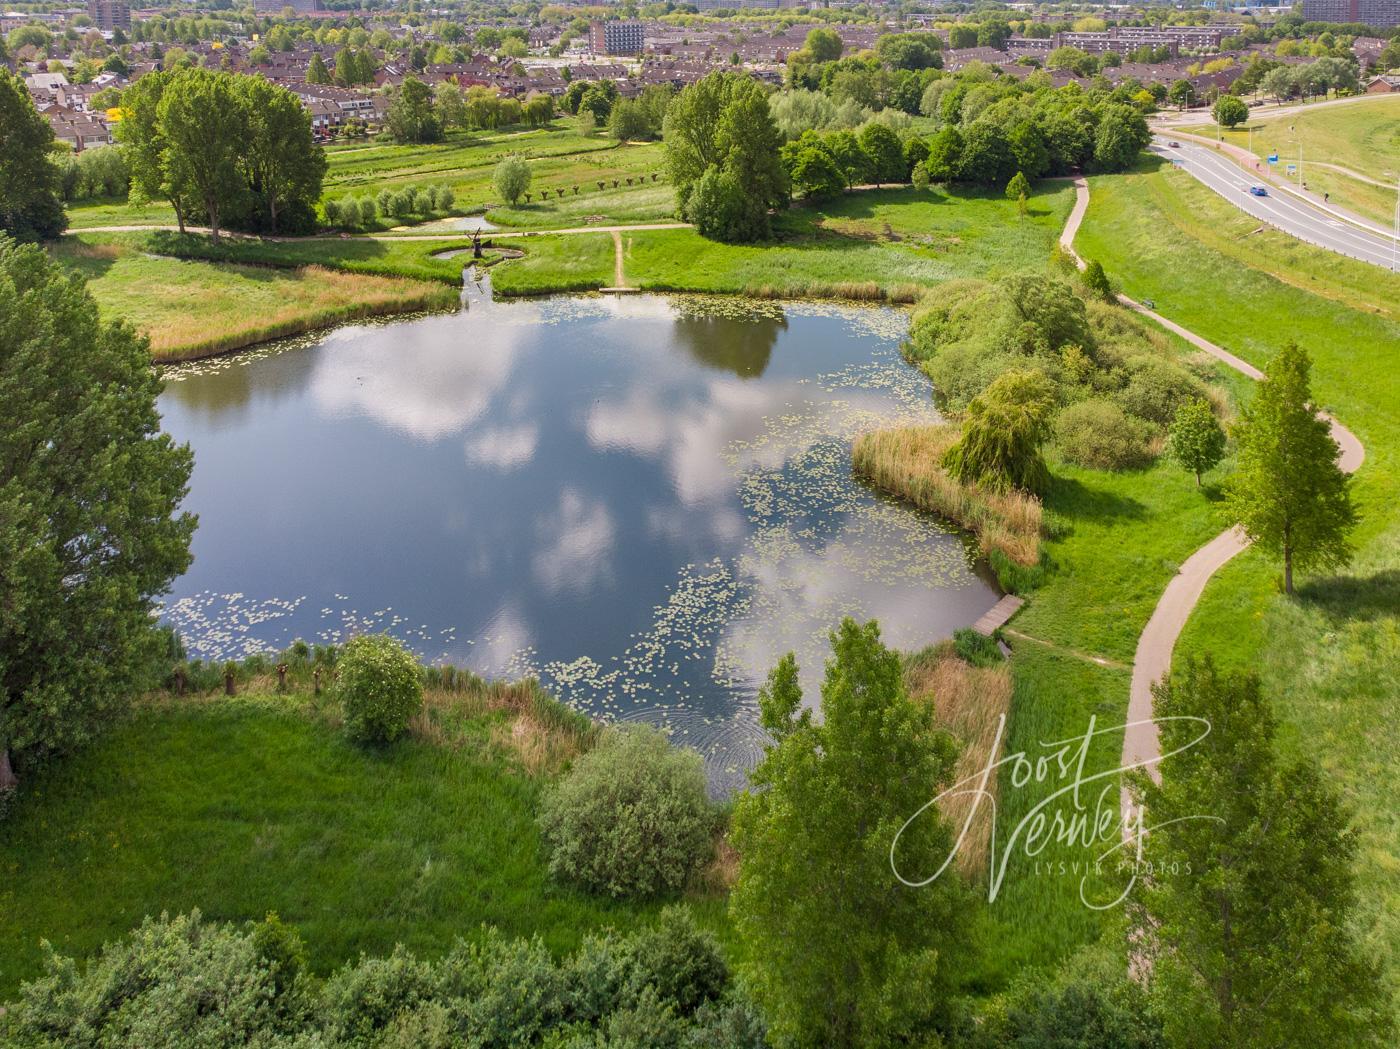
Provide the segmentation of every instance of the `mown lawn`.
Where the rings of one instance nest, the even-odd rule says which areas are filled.
[[[85,956],[153,914],[200,909],[208,918],[233,921],[260,918],[270,909],[302,930],[315,969],[323,973],[360,953],[387,954],[399,942],[428,957],[442,954],[457,936],[472,937],[485,922],[513,936],[539,935],[554,952],[570,950],[593,928],[626,926],[660,905],[623,905],[557,885],[547,876],[533,814],[542,779],[528,775],[487,745],[492,721],[476,720],[451,746],[409,739],[380,754],[353,746],[299,699],[271,695],[231,700],[190,700],[143,708],[89,749],[51,768],[29,785],[16,812],[0,826],[0,1002],[12,996],[20,980],[37,974],[42,937],[66,954]],[[724,932],[723,900],[704,899],[693,902],[703,923]]]
[[[1294,339],[1313,356],[1313,392],[1366,446],[1366,460],[1355,478],[1353,496],[1360,513],[1354,564],[1337,576],[1305,578],[1296,600],[1280,594],[1278,566],[1252,550],[1234,560],[1212,579],[1178,646],[1177,656],[1210,654],[1227,665],[1256,669],[1277,706],[1288,745],[1319,760],[1347,796],[1360,837],[1359,896],[1365,933],[1396,987],[1400,947],[1400,730],[1394,711],[1400,688],[1400,463],[1400,281],[1386,272],[1293,241],[1286,252],[1272,250],[1280,236],[1232,238],[1239,221],[1228,205],[1178,171],[1156,170],[1121,178],[1097,178],[1079,250],[1100,259],[1129,295],[1155,297],[1159,311],[1266,370],[1276,348]],[[1259,268],[1247,264],[1258,251]]]
[[[429,309],[451,309],[457,304],[457,291],[443,283],[348,272],[319,265],[287,269],[245,265],[230,265],[168,257],[141,250],[128,241],[99,241],[72,237],[59,242],[52,250],[57,260],[83,273],[104,317],[124,319],[150,337],[152,356],[158,360],[174,360],[235,349],[262,341],[367,317]]]
[[[818,207],[797,207],[777,218],[773,243],[732,245],[706,240],[690,229],[624,233],[628,280],[647,290],[674,290],[798,297],[809,295],[910,298],[920,289],[955,277],[992,276],[1041,267],[1069,209],[1073,191],[1064,183],[1044,183],[1036,192],[1025,217],[1003,195],[961,190],[919,193],[909,187],[855,192]]]

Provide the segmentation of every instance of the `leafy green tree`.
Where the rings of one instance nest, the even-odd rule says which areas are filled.
[[[327,163],[324,151],[314,142],[310,115],[293,93],[260,77],[238,77],[235,83],[247,121],[247,136],[243,158],[244,173],[254,204],[254,227],[272,232],[309,232],[314,226],[314,207],[321,194]]]
[[[36,110],[22,80],[0,66],[0,179],[0,232],[27,241],[51,238],[59,235],[67,224],[61,197],[59,173],[51,158],[54,135],[49,123]]]
[[[961,156],[957,176],[965,180],[990,186],[1004,185],[1016,171],[1016,162],[1011,150],[1007,135],[1000,125],[991,121],[983,120],[974,123],[964,131]]]
[[[493,176],[493,184],[497,192],[511,205],[515,205],[528,189],[531,181],[531,170],[525,160],[518,155],[510,155],[500,161],[495,168]]]
[[[844,174],[827,151],[819,148],[808,146],[799,150],[793,163],[791,175],[792,184],[807,200],[823,200],[838,196],[846,186]]]
[[[1183,110],[1193,103],[1195,96],[1195,89],[1189,80],[1182,79],[1174,82],[1168,90],[1168,99],[1179,108]]]
[[[241,105],[234,75],[190,67],[172,74],[161,95],[156,112],[165,146],[163,164],[165,180],[181,197],[197,202],[208,222],[212,239],[218,243],[224,216],[237,214],[246,206],[249,190],[239,165],[249,136],[247,110]]]
[[[643,140],[650,137],[651,129],[646,114],[638,102],[628,99],[622,99],[616,103],[609,118],[608,130],[611,137],[623,142]]]
[[[731,204],[731,193],[718,192],[729,179],[737,186],[744,212],[739,221],[728,220],[720,224],[742,240],[758,240],[769,234],[768,210],[787,203],[788,186],[779,151],[783,140],[774,122],[763,89],[749,77],[717,71],[683,90],[671,103],[666,113],[664,133],[667,165],[681,213],[696,221],[690,198],[698,183],[713,168],[728,178],[711,177],[709,199]]]
[[[386,128],[396,141],[406,143],[427,143],[439,141],[442,136],[442,127],[434,110],[432,89],[422,81],[410,76],[406,78],[390,104],[386,117]]]
[[[131,174],[130,199],[137,204],[159,199],[167,200],[175,212],[179,229],[184,233],[186,220],[194,206],[188,186],[171,181],[167,176],[166,155],[168,144],[161,126],[159,104],[171,75],[157,71],[142,76],[125,91],[122,102],[123,118],[117,125],[117,136],[122,143]]]
[[[841,57],[844,45],[840,35],[833,29],[819,27],[810,30],[806,36],[803,50],[810,54],[812,62],[821,63],[835,61]]]
[[[859,626],[847,618],[834,633],[822,691],[820,723],[805,712],[791,656],[777,666],[760,696],[761,721],[776,740],[750,778],[754,789],[738,798],[731,834],[741,861],[730,903],[749,987],[768,1016],[776,1044],[833,1047],[936,1043],[936,1031],[945,1026],[968,940],[967,892],[952,873],[914,889],[897,878],[892,867],[892,846],[899,870],[920,881],[938,871],[953,847],[952,834],[934,807],[899,829],[950,781],[957,745],[933,725],[929,706],[909,701],[900,657],[883,646],[875,623]]]
[[[871,159],[876,184],[905,182],[908,173],[902,145],[897,134],[888,126],[878,123],[869,123],[861,131],[859,137],[861,147]]]
[[[1115,104],[1106,107],[1101,117],[1094,140],[1093,163],[1098,170],[1110,172],[1123,171],[1132,166],[1151,138],[1145,119],[1139,111],[1128,105]]]
[[[332,77],[320,53],[316,51],[311,59],[306,76],[306,83],[316,85],[327,85],[332,83]]]
[[[0,236],[0,414],[7,421],[0,438],[0,588],[6,599],[0,603],[0,788],[13,785],[16,771],[35,767],[48,755],[90,740],[145,683],[145,673],[164,644],[152,623],[153,602],[188,565],[194,518],[178,511],[192,466],[190,450],[161,433],[155,402],[161,383],[151,367],[147,342],[122,323],[101,323],[96,305],[78,277],[68,275],[36,247],[18,246]]]
[[[672,747],[663,732],[645,724],[608,729],[593,750],[578,758],[570,770],[546,791],[541,801],[539,820],[542,837],[550,852],[549,865],[553,876],[614,897],[645,897],[678,892],[712,854],[716,820],[708,800],[703,762],[697,751]]]
[[[1027,202],[1030,191],[1030,184],[1023,172],[1019,171],[1010,179],[1006,186],[1005,192],[1006,198],[1017,201],[1019,213],[1024,216],[1027,210]]]
[[[1224,457],[1226,446],[1226,435],[1207,400],[1197,399],[1179,406],[1169,428],[1167,450],[1173,461],[1194,474],[1197,488],[1201,483],[1201,475],[1218,465]]]
[[[1237,468],[1227,488],[1229,508],[1251,540],[1266,552],[1283,559],[1286,593],[1294,594],[1293,570],[1334,569],[1346,565],[1352,557],[1348,537],[1356,521],[1347,478],[1337,463],[1338,449],[1326,420],[1319,416],[1310,391],[1310,358],[1292,342],[1277,354],[1252,403],[1242,411],[1235,433],[1238,451]]]
[[[1232,128],[1242,123],[1248,119],[1249,113],[1246,103],[1241,99],[1232,95],[1222,95],[1215,103],[1212,109],[1212,115],[1217,124],[1223,127]]]
[[[443,129],[462,129],[468,127],[468,116],[463,94],[459,85],[451,81],[444,81],[434,87],[434,110]]]
[[[861,144],[856,134],[848,130],[840,130],[829,134],[824,138],[827,149],[842,172],[848,188],[867,183],[874,178],[874,161]]]
[[[963,148],[962,134],[956,126],[950,124],[943,127],[932,139],[929,146],[929,153],[925,163],[930,179],[935,182],[948,182],[956,179],[960,176]]]
[[[1356,898],[1353,867],[1358,841],[1337,795],[1308,758],[1282,761],[1277,754],[1276,719],[1255,675],[1221,673],[1208,661],[1187,663],[1156,689],[1154,708],[1164,755],[1160,786],[1141,774],[1134,778],[1148,827],[1142,860],[1153,875],[1135,880],[1130,901],[1141,937],[1132,940],[1145,955],[1170,1044],[1215,1049],[1256,1049],[1260,1046],[1376,1047],[1393,1045],[1394,1027],[1374,964],[1365,958],[1352,932]]]
[[[1108,277],[1101,263],[1097,260],[1089,260],[1082,274],[1084,286],[1104,300],[1110,302],[1115,301],[1114,293]]]
[[[962,427],[961,438],[945,453],[944,464],[954,477],[966,483],[977,483],[999,491],[1015,488],[1034,493],[1042,492],[1048,486],[1049,476],[1040,448],[1049,435],[1054,389],[1041,371],[1013,369],[1003,373],[970,403]]]
[[[422,708],[422,687],[418,665],[412,653],[400,642],[386,634],[356,636],[346,644],[337,664],[336,693],[342,704],[345,730],[351,741],[368,744],[385,744],[393,742],[407,732],[409,721]]]
[[[928,190],[930,184],[930,180],[927,168],[923,161],[919,161],[914,164],[911,174],[911,179],[914,189],[922,193]]]

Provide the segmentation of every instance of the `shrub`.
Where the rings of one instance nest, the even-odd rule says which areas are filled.
[[[1130,418],[1116,403],[1101,399],[1090,399],[1070,405],[1060,412],[1055,425],[1055,440],[1060,454],[1066,461],[1094,469],[1118,470],[1142,465],[1150,459],[1147,428],[1141,421]]]
[[[355,199],[346,199],[340,203],[340,224],[349,227],[354,227],[361,224],[361,209]]]
[[[343,705],[346,732],[351,739],[360,743],[382,744],[394,741],[406,731],[409,720],[422,708],[422,689],[418,666],[412,654],[400,643],[387,635],[366,635],[351,639],[345,646],[338,665],[337,692]]]
[[[392,215],[392,204],[394,197],[394,193],[390,190],[386,188],[379,191],[375,198],[378,212],[386,217]]]
[[[921,193],[928,190],[930,183],[929,175],[926,167],[922,160],[913,165],[911,176],[911,180],[914,188]]]
[[[1053,407],[1053,390],[1050,382],[1042,373],[1032,370],[1012,370],[1001,375],[969,405],[959,441],[945,453],[944,464],[952,476],[965,483],[976,483],[1001,492],[1014,488],[1035,494],[1048,486],[1049,476],[1040,452],[1041,445],[1048,434],[1050,413]]]
[[[437,202],[439,210],[446,212],[451,210],[455,203],[455,195],[450,186],[444,185],[438,188]]]
[[[635,933],[627,943],[624,954],[629,968],[627,983],[637,994],[649,987],[662,1002],[673,1007],[679,1015],[690,1016],[706,1002],[719,998],[729,981],[728,970],[713,936],[697,928],[689,909],[671,906],[664,910],[658,923]]]
[[[511,205],[515,205],[528,189],[531,181],[531,171],[524,159],[513,154],[498,162],[493,175],[493,185],[497,192]]]
[[[996,667],[1005,661],[995,638],[983,634],[971,628],[963,628],[955,631],[953,641],[954,650],[959,658],[975,667]]]
[[[652,895],[678,890],[710,855],[714,816],[708,801],[702,760],[696,751],[672,748],[663,733],[649,726],[635,725],[607,730],[593,751],[580,757],[570,772],[547,790],[542,800],[539,825],[550,852],[550,873],[615,897]]]
[[[1121,405],[1131,414],[1163,426],[1169,424],[1182,404],[1206,397],[1207,391],[1203,383],[1183,368],[1159,357],[1139,356],[1129,360],[1125,368],[1129,380],[1119,396]]]
[[[385,1028],[400,1014],[412,1010],[431,997],[435,981],[431,966],[411,954],[399,944],[388,958],[368,958],[362,955],[357,964],[344,966],[327,981],[323,992],[325,1021],[334,1036],[346,1040],[367,1039]]]
[[[360,220],[362,225],[367,225],[373,223],[377,217],[378,210],[375,199],[368,196],[359,199],[358,203],[360,215]]]
[[[1110,282],[1101,263],[1096,260],[1091,260],[1087,264],[1082,276],[1083,282],[1088,289],[1106,301],[1114,301],[1114,295]]]
[[[334,226],[339,224],[341,210],[339,201],[335,200],[325,200],[324,205],[325,218],[327,225]]]

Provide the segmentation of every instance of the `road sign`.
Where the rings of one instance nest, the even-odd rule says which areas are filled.
[[[1278,154],[1274,153],[1267,157],[1268,163],[1273,164],[1277,164],[1279,159]]]
[[[1286,171],[1289,176],[1294,176],[1297,171],[1297,166],[1291,163],[1286,165]]]

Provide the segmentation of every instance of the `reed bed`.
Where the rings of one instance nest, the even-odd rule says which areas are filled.
[[[938,725],[952,733],[964,747],[952,774],[952,783],[975,780],[982,770],[1002,756],[992,751],[997,747],[997,731],[1002,718],[1009,715],[1012,691],[1012,680],[1009,666],[977,667],[961,660],[943,645],[911,659],[904,674],[911,699],[931,705]],[[963,794],[946,799],[938,807],[957,835],[961,830],[976,802],[977,808],[955,862],[962,874],[975,879],[985,874],[994,823],[999,776],[993,773],[987,785],[992,798]]]
[[[1039,563],[1043,508],[1039,500],[1020,492],[998,493],[953,479],[941,465],[945,451],[958,439],[958,427],[947,424],[923,424],[888,428],[860,435],[853,445],[853,465],[856,472],[875,486],[940,515],[974,532],[985,555],[1001,554],[1015,564],[1030,567]]]

